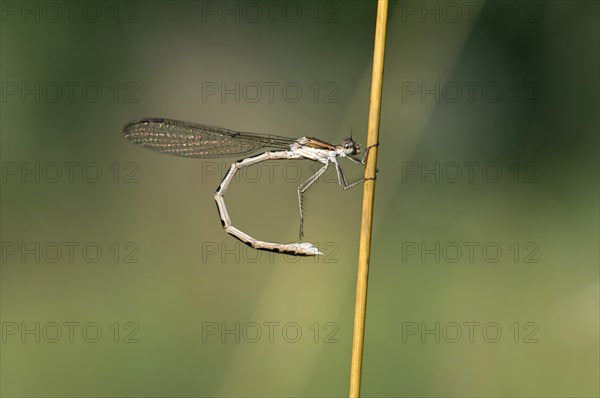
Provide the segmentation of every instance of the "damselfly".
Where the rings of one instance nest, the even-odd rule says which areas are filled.
[[[233,131],[217,127],[163,118],[141,118],[128,123],[123,130],[124,137],[131,142],[152,150],[177,156],[197,158],[210,158],[246,155],[264,149],[272,149],[258,155],[242,159],[233,163],[214,194],[223,228],[228,233],[254,249],[304,256],[311,256],[323,254],[312,243],[292,243],[284,244],[261,241],[256,239],[233,226],[224,201],[224,196],[238,169],[269,160],[296,159],[305,159],[319,162],[324,165],[313,175],[298,187],[298,199],[300,214],[300,239],[304,233],[303,193],[320,178],[331,164],[335,166],[340,187],[345,190],[354,187],[365,179],[348,184],[338,162],[338,158],[346,158],[360,165],[364,165],[368,149],[361,160],[354,156],[361,153],[361,146],[351,138],[344,139],[341,145],[333,145],[316,138],[306,137],[295,139],[280,136]]]

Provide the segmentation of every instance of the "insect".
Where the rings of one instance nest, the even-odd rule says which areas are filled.
[[[184,157],[199,158],[211,158],[247,155],[260,150],[271,149],[258,155],[245,158],[234,162],[216,190],[215,198],[224,231],[255,249],[301,256],[313,256],[323,254],[312,243],[290,243],[284,244],[267,242],[256,239],[233,226],[225,205],[224,196],[237,171],[245,167],[269,160],[296,159],[305,159],[319,162],[323,164],[321,168],[298,187],[298,200],[300,216],[300,240],[304,234],[303,193],[322,176],[329,166],[333,164],[336,169],[339,185],[343,190],[350,189],[365,180],[363,178],[348,185],[337,158],[345,158],[364,166],[368,149],[361,160],[355,156],[361,153],[361,146],[351,138],[344,139],[341,145],[333,145],[317,138],[305,137],[297,139],[273,135],[239,132],[212,126],[162,118],[141,118],[130,122],[123,129],[123,136],[131,142],[157,152]]]

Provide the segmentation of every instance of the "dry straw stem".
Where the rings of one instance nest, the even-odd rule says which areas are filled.
[[[388,5],[388,0],[378,0],[371,88],[367,143],[368,152],[365,173],[365,180],[364,185],[359,250],[355,310],[350,379],[350,397],[359,397],[360,393],[362,362],[366,309],[367,290],[374,198],[375,188],[376,166],[378,150],[379,120],[380,116],[386,29]]]

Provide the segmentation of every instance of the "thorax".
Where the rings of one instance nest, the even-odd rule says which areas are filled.
[[[338,154],[336,146],[314,138],[307,137],[303,137],[291,146],[292,150],[301,156],[308,159],[327,163],[331,158],[335,158]]]

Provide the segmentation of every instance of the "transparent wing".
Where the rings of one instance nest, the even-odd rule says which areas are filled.
[[[163,118],[141,118],[128,123],[123,130],[123,136],[131,142],[152,150],[177,156],[199,158],[212,158],[243,155],[267,148],[286,150],[297,140],[290,138],[271,135],[238,132],[217,127]]]

